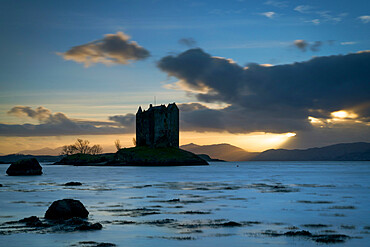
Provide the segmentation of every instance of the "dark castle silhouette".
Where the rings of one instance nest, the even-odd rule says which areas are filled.
[[[145,146],[154,148],[165,147],[174,147],[179,148],[179,110],[175,103],[167,105],[167,107],[164,105],[158,106],[154,106],[150,105],[149,109],[142,111],[141,105],[136,114],[136,147]]]

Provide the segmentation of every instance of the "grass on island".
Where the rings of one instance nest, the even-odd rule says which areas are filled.
[[[74,155],[69,155],[62,158],[61,161],[57,162],[57,164],[68,164],[66,165],[73,164],[85,164],[100,163],[104,163],[113,160],[114,154],[102,154],[98,155],[84,154],[72,154]]]

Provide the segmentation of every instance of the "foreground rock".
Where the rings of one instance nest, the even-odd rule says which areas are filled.
[[[27,217],[18,221],[12,221],[1,224],[0,231],[0,235],[5,235],[17,233],[26,233],[30,232],[41,233],[67,232],[80,231],[89,231],[100,230],[104,227],[99,223],[91,223],[86,219],[89,213],[80,201],[71,199],[55,200],[45,213],[45,218],[41,219],[36,216]]]
[[[14,176],[33,175],[41,175],[42,173],[42,168],[39,163],[35,158],[30,158],[32,159],[26,159],[20,160],[11,164],[7,170],[6,173],[10,176]]]
[[[190,152],[177,148],[160,148],[138,147],[128,148],[121,149],[115,154],[94,155],[82,154],[77,154],[64,157],[61,161],[54,163],[56,164],[82,166],[189,166],[208,165],[207,161]]]
[[[58,200],[53,202],[51,206],[48,209],[45,214],[45,218],[48,219],[63,220],[72,218],[76,217],[83,218],[87,218],[89,213],[81,202],[77,200],[71,199],[61,199],[63,200]]]
[[[31,232],[44,234],[45,233],[65,232],[86,231],[91,231],[100,230],[104,227],[99,223],[93,223],[89,222],[85,219],[80,218],[76,217],[66,220],[55,220],[41,219],[36,216],[32,216],[16,221],[12,221],[1,224],[0,235],[6,235],[20,233],[27,233]]]
[[[79,182],[68,182],[63,185],[65,186],[80,186],[83,184]]]

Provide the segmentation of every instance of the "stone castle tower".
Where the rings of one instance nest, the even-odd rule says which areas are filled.
[[[179,148],[179,110],[175,103],[167,105],[167,107],[164,105],[158,106],[154,106],[150,105],[149,109],[143,111],[140,106],[136,115],[136,146],[145,146],[154,148],[161,147],[174,147]]]

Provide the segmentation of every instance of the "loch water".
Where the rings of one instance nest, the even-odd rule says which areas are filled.
[[[315,235],[343,234],[349,236],[341,242],[329,244],[333,246],[369,246],[370,240],[370,162],[211,162],[210,166],[168,167],[97,167],[59,166],[43,163],[43,176],[7,176],[5,171],[9,165],[0,165],[0,216],[0,246],[90,246],[94,243],[110,243],[120,246],[306,246],[322,246],[311,237],[282,235],[289,231],[306,230]],[[89,210],[89,222],[100,222],[103,226],[102,230],[92,231],[56,232],[31,231],[9,227],[6,222],[19,220],[33,215],[42,218],[51,202],[65,198],[73,198],[81,201]],[[70,181],[82,182],[82,186],[63,186]]]

